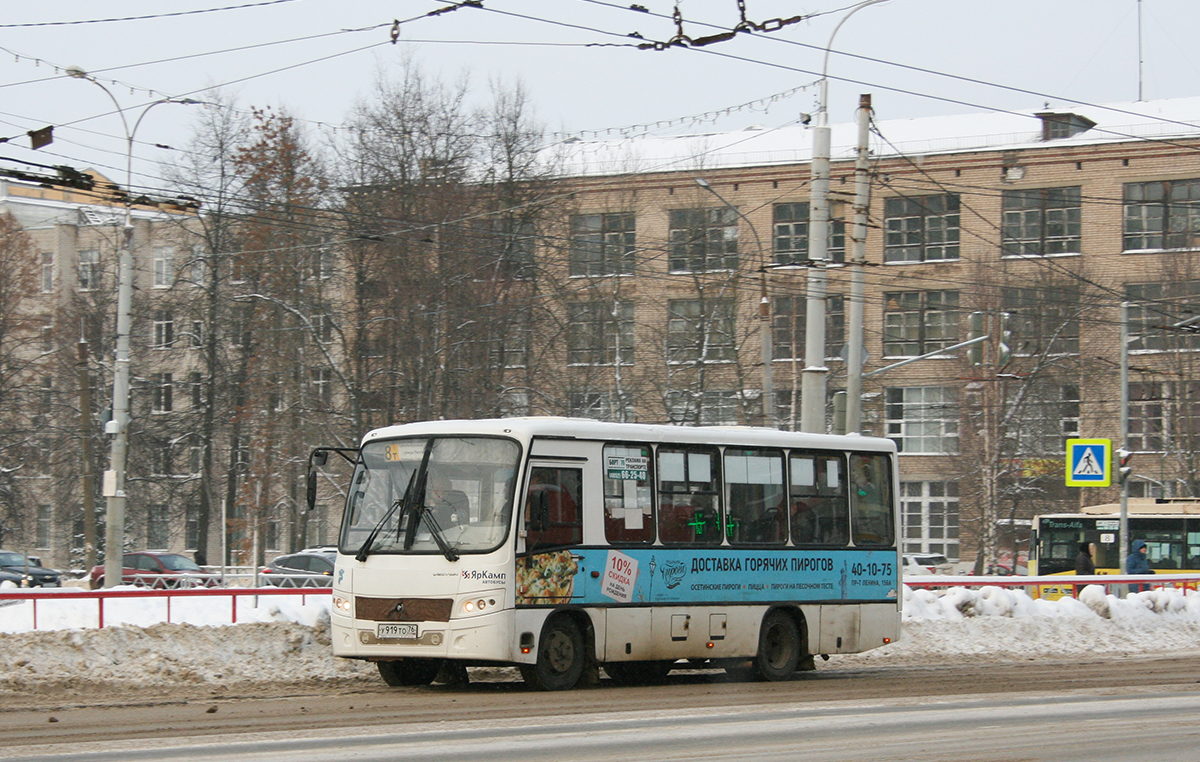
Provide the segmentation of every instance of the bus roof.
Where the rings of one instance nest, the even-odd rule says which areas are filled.
[[[1144,498],[1129,498],[1127,507],[1129,515],[1167,515],[1200,514],[1200,499],[1192,498],[1166,499]],[[1082,507],[1079,513],[1088,515],[1120,514],[1120,503],[1108,503]]]
[[[792,432],[760,427],[736,426],[685,426],[605,422],[592,419],[542,416],[516,418],[444,420],[395,425],[372,430],[363,437],[363,445],[373,440],[405,436],[439,434],[503,434],[526,440],[538,437],[568,439],[660,442],[664,441],[694,444],[720,444],[744,446],[803,447],[895,452],[896,445],[891,439],[853,435],[833,435]]]

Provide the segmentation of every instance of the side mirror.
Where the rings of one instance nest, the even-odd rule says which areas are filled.
[[[310,470],[307,475],[306,492],[306,500],[307,510],[310,512],[315,510],[317,490],[317,472],[314,470]]]
[[[317,450],[312,453],[311,461],[313,465],[319,467],[326,466],[328,459],[328,451],[324,450]]]

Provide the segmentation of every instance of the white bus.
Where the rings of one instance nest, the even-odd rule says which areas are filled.
[[[336,656],[373,661],[389,685],[428,685],[449,660],[466,665],[517,665],[527,684],[546,690],[570,689],[601,666],[618,683],[650,682],[662,678],[682,659],[689,669],[713,667],[779,681],[813,665],[813,654],[856,653],[889,643],[899,636],[901,604],[895,445],[887,439],[803,434],[758,428],[690,427],[609,423],[583,419],[529,418],[425,422],[387,427],[368,432],[357,451],[318,447],[309,460],[315,468],[333,451],[356,461],[341,528],[333,587],[332,640]],[[315,498],[316,471],[310,468],[309,501]]]

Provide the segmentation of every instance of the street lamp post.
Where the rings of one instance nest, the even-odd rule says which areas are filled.
[[[773,358],[771,313],[767,285],[767,269],[763,247],[755,226],[741,211],[722,196],[704,178],[694,178],[698,186],[711,193],[726,206],[746,222],[755,238],[758,255],[760,274],[760,296],[759,315],[761,323],[762,380],[762,418],[764,426],[775,427],[774,397],[772,367]]]
[[[195,100],[166,98],[145,105],[131,130],[121,104],[107,87],[79,67],[70,67],[65,71],[70,77],[91,82],[104,91],[112,101],[121,120],[126,140],[126,181],[123,238],[118,264],[117,328],[115,354],[112,411],[112,419],[106,426],[105,433],[113,435],[110,452],[110,468],[104,473],[103,494],[106,499],[106,516],[105,587],[121,585],[126,499],[125,485],[129,428],[130,342],[133,265],[132,180],[132,154],[136,132],[146,114],[155,106],[166,103],[197,104]]]

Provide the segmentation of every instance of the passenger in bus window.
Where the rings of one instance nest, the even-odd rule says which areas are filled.
[[[1076,559],[1076,564],[1075,573],[1078,575],[1095,575],[1095,567],[1091,547],[1089,543],[1079,543],[1079,552]]]

